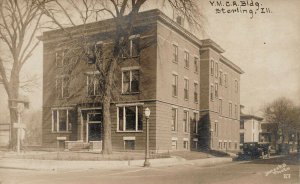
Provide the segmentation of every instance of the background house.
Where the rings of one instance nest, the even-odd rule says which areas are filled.
[[[241,145],[245,142],[261,142],[261,137],[262,129],[261,127],[263,118],[253,115],[241,114],[240,125],[240,145],[243,146]]]

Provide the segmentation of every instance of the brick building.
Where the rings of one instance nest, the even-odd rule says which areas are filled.
[[[243,72],[239,67],[222,55],[225,51],[218,44],[211,40],[207,39],[202,41],[203,43],[200,49],[201,60],[200,71],[200,103],[201,117],[200,121],[201,125],[200,130],[200,143],[202,147],[217,150],[235,150],[239,149],[239,140],[240,94],[240,76]]]
[[[147,106],[151,110],[150,121],[150,149],[159,151],[174,150],[188,150],[199,149],[201,140],[200,131],[206,131],[201,126],[200,116],[205,113],[209,103],[211,116],[221,116],[214,112],[217,108],[212,105],[219,100],[210,101],[210,87],[206,87],[207,80],[212,81],[216,77],[209,75],[210,70],[204,72],[206,63],[212,59],[219,63],[218,74],[222,69],[227,75],[228,90],[224,90],[224,103],[231,101],[233,105],[239,105],[239,92],[234,92],[230,79],[236,79],[239,85],[240,69],[220,54],[219,50],[215,51],[214,45],[208,44],[208,40],[201,41],[177,23],[158,10],[151,10],[142,12],[136,22],[135,29],[135,34],[130,37],[129,56],[125,58],[115,74],[116,81],[111,108],[112,134],[112,145],[114,150],[121,150],[128,149],[143,150],[146,136],[144,110]],[[43,145],[49,147],[56,147],[58,141],[70,145],[92,146],[102,141],[102,116],[99,83],[94,76],[98,74],[94,66],[84,62],[79,62],[70,75],[65,73],[65,65],[72,64],[72,59],[68,60],[62,56],[66,48],[58,46],[62,42],[67,39],[60,30],[44,32],[42,39],[44,44],[43,109]],[[111,42],[109,36],[113,30],[112,19],[99,22],[88,24],[86,30],[91,42],[96,44],[100,43],[105,48]],[[224,125],[220,122],[219,132],[223,139],[222,129],[235,131],[234,122],[239,119],[224,121]],[[141,44],[135,44],[137,40],[141,42],[151,42],[152,44],[142,51],[135,47]],[[237,137],[226,137],[227,140],[238,141],[238,123],[237,125]],[[220,84],[220,98],[223,91]],[[69,29],[80,29],[79,27]]]

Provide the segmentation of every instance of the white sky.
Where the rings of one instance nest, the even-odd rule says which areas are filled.
[[[225,15],[215,14],[214,7],[211,6],[208,0],[202,0],[200,4],[204,14],[207,20],[204,26],[206,36],[218,43],[226,51],[224,55],[242,68],[246,73],[242,75],[241,82],[241,102],[246,108],[245,112],[258,113],[259,108],[264,104],[269,102],[278,97],[285,96],[293,100],[300,105],[300,36],[300,15],[299,10],[300,4],[300,0],[260,0],[259,2],[272,10],[272,14],[257,15],[251,20],[248,15],[241,14]],[[41,77],[40,84],[41,87],[29,95],[31,100],[33,109],[41,109],[42,105],[42,64],[43,60],[42,53],[42,44],[40,44],[29,61],[24,67],[24,73],[37,74]],[[0,104],[6,108],[6,95],[1,85],[0,88]]]

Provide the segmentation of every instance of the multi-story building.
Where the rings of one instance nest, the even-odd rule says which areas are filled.
[[[203,40],[203,44],[200,50],[201,61],[200,70],[200,93],[201,129],[200,133],[201,147],[217,150],[235,150],[239,149],[239,125],[240,109],[239,111],[240,103],[240,76],[243,72],[238,66],[223,56],[224,50],[218,44],[208,38],[207,40]]]
[[[244,142],[261,142],[261,136],[262,130],[261,126],[263,118],[257,116],[244,114],[241,114],[240,121],[240,141],[241,147]]]
[[[158,10],[151,10],[146,12],[142,12],[136,21],[134,35],[130,36],[129,54],[120,65],[115,74],[115,82],[110,112],[112,125],[111,129],[113,150],[119,150],[130,149],[143,150],[146,136],[144,110],[147,106],[151,110],[150,121],[150,149],[162,151],[171,150],[188,150],[200,148],[200,125],[199,120],[202,107],[200,95],[202,91],[201,80],[203,76],[200,61],[200,52],[211,52],[210,47],[200,40],[177,23]],[[64,35],[62,29],[43,33],[42,39],[44,44],[43,109],[43,146],[56,147],[57,143],[64,142],[68,144],[75,143],[85,145],[101,142],[103,129],[101,101],[101,91],[97,75],[97,69],[92,65],[85,62],[79,62],[71,73],[65,73],[65,66],[72,65],[72,60],[62,57],[66,48],[59,45],[67,39]],[[110,34],[115,30],[111,27],[112,19],[86,25],[86,33],[95,45],[100,43],[102,47],[106,47],[111,41]],[[224,63],[223,71],[227,73],[229,86],[229,77],[236,77],[239,83],[239,76],[235,65],[223,57],[217,62]],[[153,43],[145,49],[139,49],[135,41]],[[239,90],[231,100],[239,106]],[[204,104],[210,99],[204,99],[202,94]],[[209,73],[205,78],[212,78]],[[208,90],[206,97],[211,96]],[[220,135],[223,127],[219,127]]]

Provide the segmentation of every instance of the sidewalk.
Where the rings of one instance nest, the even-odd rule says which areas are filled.
[[[13,154],[0,157],[0,168],[24,169],[39,170],[67,170],[90,169],[110,169],[119,168],[117,169],[132,167],[142,167],[144,162],[143,153],[135,153],[126,155],[121,159],[111,159],[113,158],[122,158],[118,157],[125,154],[123,153],[118,153],[111,155],[107,160],[107,155],[105,159],[101,154],[90,153],[89,156],[93,156],[98,155],[98,158],[104,158],[101,160],[61,160],[41,159],[23,158],[17,157]],[[162,158],[150,159],[151,167],[170,166],[175,165],[192,164],[196,164],[200,166],[205,166],[231,162],[233,158],[223,157],[216,157],[209,155],[205,153],[197,152],[179,152],[175,154],[178,156],[171,156],[171,158]],[[87,153],[60,152],[60,154],[80,154],[84,159],[87,155]],[[35,152],[36,156],[46,154],[41,152]],[[50,153],[49,155],[51,159],[51,155],[55,153]],[[129,159],[123,159],[127,157]]]

